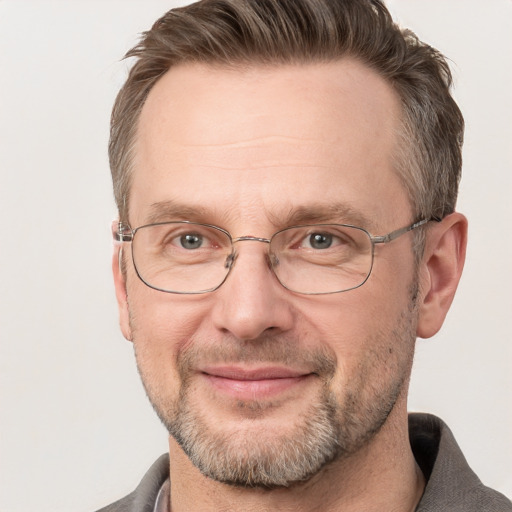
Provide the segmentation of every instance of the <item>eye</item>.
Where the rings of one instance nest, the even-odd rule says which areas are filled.
[[[305,252],[312,253],[328,252],[345,250],[354,244],[354,238],[348,230],[339,225],[326,226],[306,226],[284,230],[278,234],[277,241],[274,247],[280,246],[289,250],[301,250]]]
[[[194,233],[187,233],[179,237],[179,244],[184,248],[189,250],[196,249],[200,248],[203,244],[203,238],[201,235]]]
[[[312,233],[307,239],[307,243],[305,240],[305,245],[314,249],[328,249],[333,243],[333,235],[326,233]]]

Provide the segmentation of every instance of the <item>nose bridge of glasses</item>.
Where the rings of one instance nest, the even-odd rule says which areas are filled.
[[[247,241],[258,242],[267,244],[271,244],[271,239],[247,235],[245,236],[237,237],[232,239],[232,244],[234,248],[234,244],[243,241]],[[225,267],[231,269],[238,257],[238,252],[234,250],[227,258],[225,262]],[[273,266],[270,263],[269,261],[269,266]]]
[[[271,240],[266,238],[251,236],[243,236],[232,239],[232,242],[235,243],[242,241],[252,241],[265,243],[270,244]]]

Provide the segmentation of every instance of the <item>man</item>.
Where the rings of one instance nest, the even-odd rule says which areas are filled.
[[[134,344],[137,363],[148,397],[169,433],[169,456],[157,461],[133,494],[103,510],[191,511],[222,510],[423,511],[512,510],[507,498],[483,486],[469,468],[446,425],[431,415],[407,415],[407,393],[416,337],[429,338],[439,330],[452,301],[464,264],[467,220],[454,210],[461,165],[463,119],[449,92],[452,77],[442,55],[396,27],[382,3],[376,0],[209,0],[165,14],[128,55],[138,58],[116,101],[112,118],[110,156],[119,220],[114,225],[115,249],[113,269],[123,335]]]

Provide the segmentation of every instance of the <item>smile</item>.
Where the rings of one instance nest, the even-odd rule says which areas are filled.
[[[211,386],[217,391],[240,400],[260,400],[270,398],[291,390],[313,377],[313,373],[306,373],[283,367],[266,367],[249,369],[231,366],[204,368],[201,373]]]

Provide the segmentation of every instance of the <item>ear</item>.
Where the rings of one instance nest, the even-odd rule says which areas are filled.
[[[462,272],[465,259],[467,240],[467,220],[461,213],[454,213],[447,216],[440,222],[431,226],[426,234],[425,251],[421,262],[419,275],[420,281],[419,311],[417,331],[417,336],[424,338],[429,338],[438,332],[442,325],[454,297]]]
[[[112,268],[116,295],[118,306],[120,327],[124,337],[129,341],[132,341],[132,336],[129,319],[129,313],[126,286],[126,277],[122,270],[122,257],[123,259],[122,246],[119,244],[114,244],[114,248],[112,260]]]

